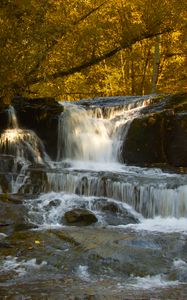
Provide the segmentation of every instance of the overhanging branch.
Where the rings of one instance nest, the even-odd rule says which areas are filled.
[[[30,78],[29,84],[34,84],[47,81],[65,77],[73,74],[78,73],[86,69],[99,63],[104,60],[113,56],[117,53],[123,49],[127,49],[128,48],[136,43],[149,38],[152,38],[158,35],[168,32],[173,31],[170,29],[166,29],[161,32],[153,33],[149,32],[145,32],[138,36],[134,37],[129,41],[123,43],[119,46],[107,51],[99,56],[92,58],[89,60],[77,66],[70,68],[66,70],[55,72],[57,73],[50,74],[46,76],[43,76],[35,78]]]

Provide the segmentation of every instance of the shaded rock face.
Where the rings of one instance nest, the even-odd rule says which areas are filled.
[[[187,93],[182,95],[168,96],[161,101],[145,108],[142,115],[138,118],[134,119],[131,124],[127,135],[122,147],[122,161],[129,164],[144,165],[149,166],[153,164],[165,164],[177,167],[187,167],[187,115],[186,111],[187,99]]]
[[[163,135],[165,129],[165,125],[164,116],[160,114],[154,114],[152,115],[143,117],[143,118],[134,119],[131,124],[126,140],[123,146],[123,155],[125,162],[132,163],[132,164],[136,163],[140,164],[147,163],[161,163],[165,162],[164,144]]]
[[[0,102],[0,135],[6,128],[7,130],[8,124],[8,115],[7,111],[8,107],[4,105],[4,104]]]
[[[170,165],[187,167],[187,113],[177,113],[174,118],[172,118],[169,124],[169,127],[166,133],[166,153],[168,161]]]
[[[57,153],[58,126],[58,118],[62,111],[63,111],[63,107],[57,102],[52,98],[46,98],[28,99],[20,97],[14,98],[12,103],[15,108],[17,114],[18,120],[20,127],[33,130],[39,137],[43,142],[45,147],[48,154],[52,159],[56,159]]]
[[[79,225],[85,226],[90,225],[98,221],[95,215],[90,211],[86,209],[82,209],[78,208],[76,209],[75,209],[68,211],[64,214],[64,218],[67,223],[67,224],[74,225]]]
[[[1,174],[0,172],[0,193],[3,192],[3,193],[7,193],[10,189],[10,185],[9,181],[10,183],[10,178],[7,177],[9,176],[5,174]]]

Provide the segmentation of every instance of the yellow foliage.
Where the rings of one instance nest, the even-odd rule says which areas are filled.
[[[0,62],[0,96],[5,95],[7,90],[12,90],[12,94],[34,92],[38,96],[53,96],[57,98],[76,99],[101,95],[140,94],[150,93],[153,79],[156,41],[153,37],[161,32],[168,31],[168,33],[162,34],[159,48],[160,52],[158,77],[156,83],[158,92],[181,91],[185,89],[185,80],[186,76],[185,69],[185,20],[186,2],[181,0],[132,0],[112,0],[108,1],[100,0],[43,0],[39,1],[35,0],[28,1],[24,0],[11,0],[0,3],[0,37],[1,41],[0,48],[1,53]],[[126,49],[117,52],[111,57],[99,61],[95,64],[87,64],[115,48]],[[86,64],[85,68],[74,72],[77,67]],[[55,79],[51,80],[53,74],[58,74]],[[73,71],[68,73],[68,69]]]

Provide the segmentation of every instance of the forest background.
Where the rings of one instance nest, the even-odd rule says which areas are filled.
[[[119,95],[142,95],[152,93],[173,93],[186,91],[186,20],[187,2],[182,0],[60,0],[0,0],[0,99],[5,103],[10,102],[13,96],[18,95],[34,97],[49,96],[69,101],[84,98]]]

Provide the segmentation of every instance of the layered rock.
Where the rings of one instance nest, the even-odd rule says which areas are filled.
[[[16,111],[20,127],[33,130],[39,137],[43,142],[47,152],[52,159],[56,159],[57,153],[58,126],[58,118],[62,111],[63,111],[63,107],[57,102],[52,98],[42,98],[30,99],[19,97],[13,98],[13,105]]]
[[[177,167],[187,167],[187,115],[186,111],[187,101],[187,94],[182,95],[176,95],[155,99],[155,103],[142,110],[143,114],[139,117],[133,120],[128,131],[126,138],[123,143],[122,150],[122,161],[129,164],[144,165],[165,164]]]

